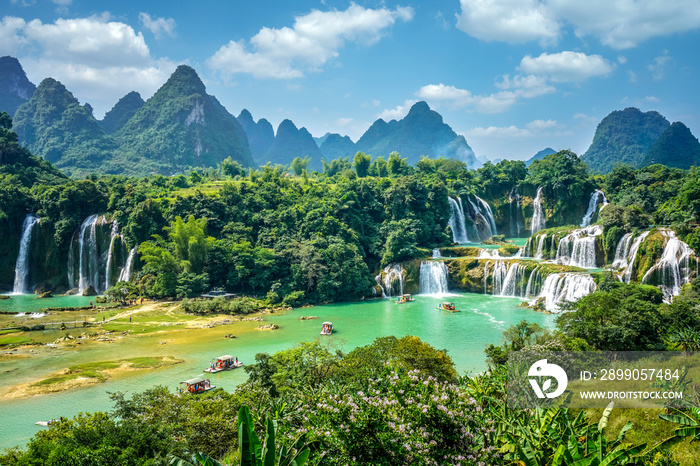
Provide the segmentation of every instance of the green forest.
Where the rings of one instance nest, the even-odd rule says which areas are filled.
[[[387,159],[360,152],[324,162],[322,172],[309,170],[309,159],[297,158],[288,166],[270,164],[250,169],[229,158],[214,168],[195,168],[185,175],[132,177],[105,175],[73,179],[19,145],[9,116],[0,113],[0,237],[0,289],[12,289],[23,221],[30,212],[41,220],[33,246],[35,292],[70,293],[73,283],[66,266],[86,218],[97,214],[107,232],[117,222],[125,251],[135,251],[134,271],[128,281],[118,281],[108,267],[106,297],[118,302],[134,297],[183,299],[183,308],[191,314],[248,314],[273,305],[289,307],[368,299],[383,293],[375,278],[389,264],[405,263],[407,286],[416,281],[410,264],[454,245],[450,199],[483,199],[490,207],[498,234],[489,239],[509,249],[504,237],[520,220],[523,239],[529,235],[538,187],[543,194],[547,236],[552,248],[581,223],[593,191],[602,188],[610,204],[598,211],[600,265],[611,266],[623,236],[653,229],[641,246],[635,276],[626,284],[607,271],[592,272],[597,291],[567,305],[551,330],[523,322],[504,331],[502,344],[483,348],[490,370],[474,377],[458,373],[447,350],[434,348],[416,337],[385,337],[347,352],[314,340],[274,354],[260,353],[245,368],[249,380],[230,394],[220,388],[199,396],[181,396],[161,386],[132,396],[113,393],[113,410],[66,419],[37,434],[26,446],[3,452],[0,464],[14,465],[363,464],[406,465],[629,465],[668,466],[696,464],[700,437],[700,391],[693,385],[695,398],[648,413],[638,410],[512,409],[507,406],[507,359],[516,351],[692,351],[700,351],[700,281],[696,272],[670,302],[659,288],[642,282],[663,255],[664,239],[655,227],[672,229],[691,249],[700,250],[700,172],[697,167],[685,170],[657,164],[639,169],[619,163],[606,175],[594,175],[578,155],[566,149],[533,162],[503,161],[470,171],[460,160],[423,158],[413,166],[395,151]],[[468,259],[449,265],[450,280],[467,288],[476,271],[489,267],[484,260]],[[240,296],[235,300],[204,301],[192,299],[215,287]]]

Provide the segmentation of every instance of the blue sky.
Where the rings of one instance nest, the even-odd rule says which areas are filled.
[[[583,153],[591,143],[597,123],[610,112],[630,106],[658,111],[671,121],[683,121],[697,137],[700,133],[700,55],[700,4],[695,0],[440,0],[428,2],[394,1],[274,1],[206,0],[194,3],[165,1],[1,0],[0,55],[17,56],[34,84],[49,76],[59,79],[82,103],[90,102],[98,119],[129,91],[137,90],[145,100],[161,86],[179,63],[194,66],[212,94],[235,116],[246,107],[255,119],[266,118],[276,127],[286,117],[318,137],[330,130],[358,139],[374,120],[402,118],[415,100],[426,100],[457,133],[463,134],[479,157],[525,159],[547,146]]]

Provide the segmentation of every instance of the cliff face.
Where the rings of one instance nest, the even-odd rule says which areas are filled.
[[[30,100],[37,87],[29,81],[20,63],[16,58],[8,56],[0,57],[0,111],[5,111],[13,118],[18,107],[24,103]]]

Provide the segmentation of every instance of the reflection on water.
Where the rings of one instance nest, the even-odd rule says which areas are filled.
[[[109,343],[90,342],[87,346],[72,348],[40,347],[29,357],[0,357],[0,388],[42,378],[51,373],[78,363],[142,356],[171,356],[184,359],[184,363],[151,371],[128,372],[114,377],[104,384],[53,394],[24,399],[0,401],[0,448],[24,443],[42,427],[33,425],[37,421],[76,415],[83,411],[111,410],[112,405],[107,392],[121,391],[131,393],[162,385],[175,389],[181,381],[205,375],[217,386],[231,391],[246,379],[245,370],[239,369],[213,374],[203,372],[212,358],[229,353],[245,363],[252,363],[256,353],[271,353],[292,347],[300,342],[320,338],[345,352],[370,343],[377,337],[415,335],[438,349],[447,349],[459,372],[475,373],[486,369],[484,347],[490,343],[501,344],[503,330],[523,319],[551,328],[555,316],[537,313],[519,306],[521,299],[495,297],[476,294],[457,294],[449,298],[461,312],[454,313],[438,310],[439,297],[415,296],[415,301],[397,306],[391,298],[321,306],[291,311],[284,314],[264,316],[268,322],[278,324],[281,329],[274,331],[256,331],[261,322],[242,322],[193,331],[174,330],[125,338]],[[322,321],[333,321],[335,332],[330,336],[319,337]],[[298,320],[301,315],[317,315],[319,320]],[[235,334],[237,338],[224,338],[229,333]],[[31,313],[39,308],[24,310]]]

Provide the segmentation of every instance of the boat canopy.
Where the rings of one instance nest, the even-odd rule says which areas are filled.
[[[325,322],[321,325],[332,325],[332,322]]]
[[[189,385],[192,385],[206,381],[205,380],[205,379],[198,377],[196,378],[194,378],[180,383],[185,383]]]
[[[236,359],[233,356],[229,355],[223,355],[225,356],[220,356],[217,358],[215,359],[220,360],[225,360]]]

